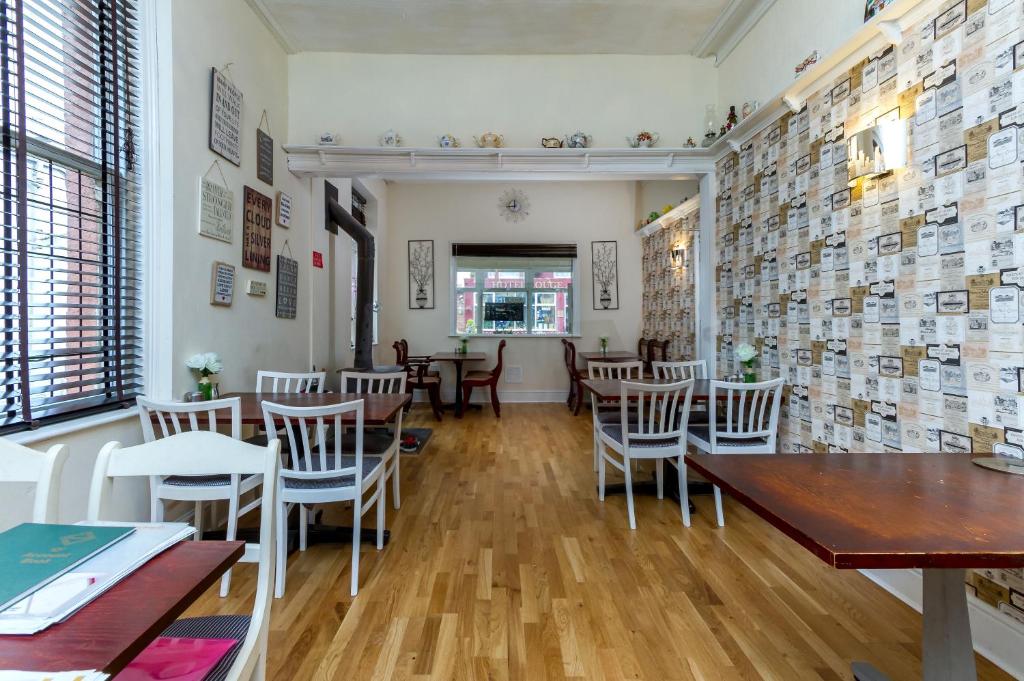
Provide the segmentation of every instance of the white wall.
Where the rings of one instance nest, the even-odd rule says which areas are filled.
[[[608,335],[612,349],[634,349],[641,325],[641,244],[633,229],[635,182],[562,182],[507,185],[498,183],[396,183],[388,185],[388,208],[387,275],[382,281],[381,345],[388,347],[394,339],[407,338],[412,354],[428,354],[453,349],[457,341],[450,336],[450,304],[449,283],[450,243],[462,241],[578,242],[581,297],[582,338],[575,341],[579,350],[597,350],[599,336]],[[556,338],[511,338],[505,353],[506,366],[522,366],[523,384],[498,386],[505,400],[563,400],[567,383],[560,341]],[[618,240],[620,310],[614,311],[593,311],[590,249],[592,240]],[[408,310],[407,241],[431,237],[435,242],[435,310]],[[497,202],[503,191],[513,186],[525,191],[530,203],[530,214],[521,224],[510,223],[498,214]],[[469,349],[488,352],[489,360],[477,368],[490,368],[495,361],[496,339],[472,338]],[[445,367],[445,390],[454,391],[451,368]]]
[[[777,95],[794,80],[794,67],[816,49],[824,58],[848,40],[863,24],[864,2],[844,0],[776,0],[770,9],[717,69],[718,97],[707,98],[708,102],[718,101],[717,116],[724,122],[729,106],[734,104],[739,114],[745,101],[759,100],[763,104]]]
[[[308,370],[311,362],[311,229],[323,227],[311,224],[308,181],[290,175],[281,145],[288,140],[288,57],[244,0],[174,0],[172,14],[174,136],[173,185],[174,273],[173,394],[178,397],[196,382],[183,363],[191,354],[203,351],[219,352],[226,365],[220,378],[222,391],[252,389],[257,369]],[[293,198],[292,228],[272,227],[272,271],[267,273],[242,268],[242,217],[245,184],[270,197],[283,190]],[[235,166],[208,150],[210,67],[221,68],[230,61],[229,75],[243,93],[242,136],[242,167]],[[197,234],[197,182],[217,158],[235,198],[234,240],[230,245]],[[275,315],[276,258],[287,239],[294,258],[299,262],[299,298],[295,320],[278,319]],[[256,178],[255,138],[264,108],[276,143],[273,188]],[[236,265],[234,303],[228,308],[209,305],[212,262],[216,260]],[[249,278],[265,281],[269,294],[264,298],[249,297],[244,290]],[[172,229],[170,222],[159,228]],[[211,176],[220,181],[216,169]]]
[[[626,146],[625,137],[644,128],[661,134],[661,146],[681,146],[689,135],[699,138],[705,102],[716,101],[717,81],[712,61],[685,56],[562,55],[540,56],[467,56],[301,53],[288,58],[291,112],[288,141],[293,144],[315,144],[322,132],[340,133],[343,145],[377,145],[380,134],[392,127],[401,134],[407,146],[435,146],[438,135],[453,133],[467,146],[473,145],[472,137],[490,130],[504,135],[507,147],[537,147],[542,136],[561,136],[579,129],[594,136],[593,146]]]

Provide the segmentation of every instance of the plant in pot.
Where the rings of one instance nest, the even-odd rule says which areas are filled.
[[[749,344],[743,343],[738,346],[735,352],[735,356],[741,363],[743,367],[742,376],[743,374],[743,382],[748,383],[753,383],[757,382],[757,378],[754,366],[756,355],[756,349]]]
[[[219,357],[216,353],[198,353],[190,357],[186,362],[186,366],[199,376],[197,387],[199,392],[202,393],[204,401],[213,399],[214,386],[209,377],[220,373],[223,368],[223,364]]]

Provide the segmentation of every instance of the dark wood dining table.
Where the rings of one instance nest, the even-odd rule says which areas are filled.
[[[262,401],[268,401],[294,407],[328,406],[361,399],[364,401],[364,425],[380,426],[392,422],[400,409],[404,408],[412,399],[409,394],[385,393],[326,393],[242,392],[234,392],[221,395],[221,398],[241,397],[241,419],[244,424],[261,426],[264,422],[262,407]],[[352,417],[346,417],[345,422],[353,421]]]
[[[625,362],[640,361],[640,357],[637,353],[630,351],[614,351],[610,350],[605,352],[597,351],[585,351],[577,353],[580,358],[587,362],[593,361],[614,362]]]
[[[430,361],[435,362],[452,362],[454,366],[456,382],[455,391],[455,403],[448,405],[444,405],[454,407],[456,417],[461,417],[464,411],[470,405],[464,405],[462,393],[463,377],[463,363],[467,361],[482,361],[487,359],[486,353],[480,352],[439,352],[430,356]]]
[[[113,676],[119,672],[156,638],[243,555],[245,544],[240,541],[183,541],[169,548],[146,563],[66,620],[33,635],[0,636],[0,669],[47,672],[97,670]]]
[[[965,570],[975,568],[1003,569],[1024,567],[1024,478],[981,468],[971,463],[971,455],[933,454],[854,454],[700,455],[685,458],[687,465],[832,567],[840,569],[923,569],[923,678],[927,681],[968,681],[977,679],[964,581]],[[882,681],[888,677],[866,662],[853,662],[854,678],[860,681]]]

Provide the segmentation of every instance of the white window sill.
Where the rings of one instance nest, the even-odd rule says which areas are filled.
[[[18,432],[5,437],[9,441],[24,445],[28,445],[37,442],[71,435],[100,426],[128,419],[138,419],[138,411],[133,408],[126,408],[82,417],[64,422],[49,425],[33,430]]]

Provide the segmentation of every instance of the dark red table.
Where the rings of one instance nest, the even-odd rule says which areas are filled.
[[[629,351],[609,351],[603,353],[600,351],[591,351],[579,352],[577,355],[587,362],[593,361],[604,362],[625,362],[640,361],[640,357],[637,353]]]
[[[984,469],[971,463],[971,455],[937,454],[698,455],[685,458],[687,464],[832,567],[843,569],[923,569],[923,678],[927,681],[968,681],[977,679],[964,582],[966,568],[1016,568],[1024,565],[1024,477]],[[887,678],[870,665],[861,661],[853,664],[855,680],[878,681]]]
[[[239,541],[184,541],[173,546],[154,558],[65,621],[32,636],[0,636],[0,669],[47,671],[100,670],[112,675],[120,671],[229,569],[244,553],[244,543]]]
[[[241,419],[244,424],[253,425],[263,425],[264,419],[261,405],[264,400],[293,407],[303,407],[326,406],[362,399],[364,403],[364,425],[384,425],[392,421],[400,410],[412,399],[409,394],[371,393],[285,393],[265,392],[261,393],[233,392],[221,395],[221,398],[241,397]]]
[[[463,405],[462,387],[463,383],[463,363],[467,361],[481,361],[486,360],[487,356],[484,352],[439,352],[430,356],[430,361],[435,362],[447,361],[453,363],[456,377],[455,402],[450,405],[444,405],[454,407],[456,417],[461,417],[465,409],[472,405]]]

